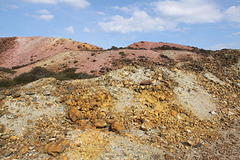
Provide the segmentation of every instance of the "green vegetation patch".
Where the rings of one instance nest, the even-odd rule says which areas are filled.
[[[76,69],[77,68],[69,68],[64,70],[64,71],[56,73],[49,71],[45,68],[41,67],[34,67],[30,72],[26,73],[24,73],[12,79],[1,79],[0,82],[0,87],[11,87],[11,86],[27,84],[42,78],[53,77],[59,80],[63,80],[78,79],[87,79],[97,77],[94,75],[90,75],[86,73],[75,73]]]

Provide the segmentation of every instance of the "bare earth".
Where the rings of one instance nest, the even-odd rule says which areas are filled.
[[[161,159],[165,160],[178,159],[240,159],[240,135],[239,119],[240,109],[240,99],[239,95],[240,87],[239,69],[240,55],[239,50],[224,50],[206,53],[200,53],[191,47],[167,43],[138,42],[131,45],[134,49],[103,50],[99,47],[69,40],[56,38],[32,37],[27,38],[17,37],[4,42],[5,49],[1,49],[1,67],[13,67],[17,65],[24,65],[14,71],[18,71],[12,75],[1,72],[2,77],[12,77],[28,71],[37,66],[44,67],[52,71],[61,71],[67,68],[77,67],[77,72],[94,73],[99,76],[91,79],[84,79],[61,81],[54,78],[43,78],[25,85],[8,88],[1,88],[0,93],[0,159],[57,159],[65,160],[84,159]],[[166,50],[153,48],[161,47],[167,45],[174,48]],[[48,47],[51,42],[57,48],[54,52]],[[39,46],[38,50],[34,53],[32,48],[34,45]],[[37,55],[34,60],[28,60],[33,54]],[[17,48],[6,47],[6,43]],[[11,63],[7,55],[11,55],[12,59]],[[18,54],[25,54],[23,58]]]

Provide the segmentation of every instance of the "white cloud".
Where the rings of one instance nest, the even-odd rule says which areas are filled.
[[[32,17],[33,17],[33,18],[42,20],[49,21],[53,19],[54,19],[54,15],[49,12],[49,11],[45,9],[41,9],[43,10],[39,10],[35,12],[39,14],[40,15],[26,15]]]
[[[229,48],[239,48],[239,44],[234,42],[230,43],[228,43],[216,44],[207,48],[207,49],[212,50],[219,50]]]
[[[67,31],[67,32],[72,34],[76,32],[74,32],[74,27],[72,26],[70,26],[64,29]]]
[[[53,4],[57,4],[62,3],[72,6],[76,8],[85,8],[89,6],[91,4],[86,0],[25,0],[25,1],[34,3],[38,3]]]
[[[26,0],[24,1],[35,3],[41,3],[52,4],[56,4],[58,0]]]
[[[169,28],[175,28],[176,26],[176,24],[169,22],[164,22],[162,19],[158,18],[154,18],[150,16],[144,11],[135,11],[130,18],[125,18],[119,15],[114,16],[112,17],[110,22],[99,22],[99,25],[104,31],[109,32],[119,32],[124,33],[135,32],[139,32],[146,31],[144,32],[155,30],[161,31],[165,30]]]
[[[38,11],[37,12],[37,13],[42,14],[47,14],[47,15],[51,13],[48,11],[49,10],[43,9]]]
[[[219,8],[218,7],[215,3],[211,3],[209,0],[177,0],[179,1],[173,0],[167,0],[163,1],[159,1],[151,4],[155,6],[155,11],[157,11],[159,15],[160,16],[164,17],[170,20],[170,19],[178,22],[191,23],[208,23],[215,22],[221,20],[222,16],[222,15]]]
[[[6,6],[10,8],[12,9],[16,9],[20,7],[16,5],[9,4],[9,5]]]
[[[234,35],[240,35],[240,32],[236,32],[234,33],[232,34]]]
[[[83,32],[91,32],[91,30],[87,27],[86,26],[83,30]]]
[[[6,11],[10,9],[18,9],[19,7],[20,6],[9,4],[4,4],[0,6],[0,11]]]
[[[240,23],[240,4],[237,8],[237,6],[233,6],[224,11],[224,18],[228,21],[232,22],[236,22]]]
[[[100,11],[96,13],[99,15],[105,15],[105,13]]]
[[[111,8],[114,8],[112,9],[119,10],[125,12],[131,12],[133,10],[127,7],[123,7],[115,6]]]
[[[33,15],[32,17],[36,18],[37,19],[41,19],[47,21],[49,21],[53,19],[54,17],[54,15],[50,15],[52,14],[48,15]]]
[[[182,28],[178,28],[179,23],[188,23],[192,24],[197,23],[211,23],[221,21],[223,15],[217,5],[211,1],[207,0],[165,0],[161,1],[157,1],[149,4],[150,8],[142,10],[136,8],[132,8],[115,6],[112,8],[126,12],[131,13],[131,16],[128,18],[118,15],[112,16],[109,21],[101,22],[97,24],[106,32],[118,32],[123,33],[136,32],[140,32],[172,30],[176,31],[182,31],[186,29]],[[150,15],[147,11],[149,11]]]

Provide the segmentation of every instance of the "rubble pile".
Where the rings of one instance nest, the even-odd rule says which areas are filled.
[[[130,61],[115,61],[115,65],[122,66],[115,70],[109,71],[96,78],[89,79],[61,81],[54,78],[45,78],[25,85],[1,90],[0,95],[0,159],[7,159],[85,159],[239,159],[239,141],[240,133],[239,122],[240,104],[239,92],[240,88],[239,67],[240,52],[236,50],[222,50],[210,53],[206,55],[202,54],[204,58],[196,60],[190,59],[166,64],[154,62],[149,59],[145,59]]]

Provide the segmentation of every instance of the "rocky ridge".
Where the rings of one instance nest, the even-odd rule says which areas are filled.
[[[104,72],[96,78],[76,80],[61,81],[54,78],[43,78],[25,85],[1,90],[0,95],[0,123],[0,147],[0,159],[239,159],[239,139],[240,135],[239,120],[240,103],[239,90],[240,79],[239,74],[239,58],[240,52],[236,50],[230,50],[212,51],[207,54],[194,52],[188,50],[174,50],[175,48],[164,50],[150,50],[146,48],[148,50],[138,49],[131,50],[123,49],[105,51],[98,56],[117,53],[121,58],[112,60],[110,64],[116,67]],[[135,54],[135,58],[130,61],[128,56]],[[142,54],[147,54],[143,57],[138,57]],[[97,57],[96,61],[103,61]],[[157,59],[153,58],[157,53]]]

